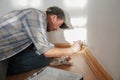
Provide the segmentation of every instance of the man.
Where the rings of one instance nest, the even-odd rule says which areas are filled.
[[[65,15],[62,9],[59,8],[55,6],[51,7],[49,7],[46,12],[41,11],[36,9],[30,8],[29,9],[17,10],[11,12],[5,15],[0,18],[0,64],[1,66],[7,64],[6,62],[10,62],[8,64],[8,74],[15,74],[31,70],[36,68],[45,66],[49,64],[51,59],[51,58],[62,57],[70,56],[74,54],[78,51],[80,50],[80,45],[77,41],[72,47],[68,48],[56,48],[52,45],[54,44],[49,43],[47,39],[46,31],[53,31],[58,29],[59,28],[65,28],[66,26],[64,22],[65,22]],[[6,69],[4,66],[4,71],[5,73]],[[1,71],[0,72],[0,76],[1,74],[3,75]],[[3,67],[0,69],[2,69]],[[0,80],[2,80],[1,78]]]

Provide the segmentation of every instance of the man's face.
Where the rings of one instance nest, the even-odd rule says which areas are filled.
[[[60,19],[55,15],[48,15],[47,18],[47,30],[48,32],[57,30],[63,23],[65,21]]]

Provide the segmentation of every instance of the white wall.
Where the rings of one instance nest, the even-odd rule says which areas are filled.
[[[74,41],[81,40],[83,41],[86,40],[86,34],[87,36],[86,32],[86,28],[76,28],[72,29],[64,29],[66,30],[61,29],[57,31],[49,32],[48,33],[48,40],[53,43],[73,43]]]
[[[87,33],[88,45],[90,49],[90,50],[96,58],[102,65],[107,72],[112,76],[114,80],[120,80],[120,0],[89,0],[88,9],[88,16]]]

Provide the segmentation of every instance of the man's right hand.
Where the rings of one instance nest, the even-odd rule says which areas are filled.
[[[73,53],[75,53],[81,50],[83,44],[82,41],[75,41],[72,47],[71,48]]]

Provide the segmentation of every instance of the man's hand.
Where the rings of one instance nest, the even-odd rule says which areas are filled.
[[[72,47],[71,48],[73,53],[75,53],[81,50],[83,44],[82,41],[75,41]]]
[[[71,60],[71,56],[67,56],[65,57],[66,61],[70,61]]]

